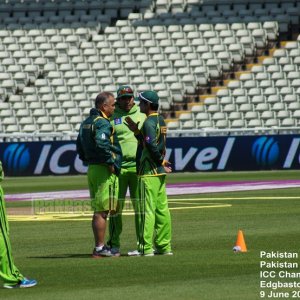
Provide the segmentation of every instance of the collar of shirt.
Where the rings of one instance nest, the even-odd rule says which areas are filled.
[[[104,112],[100,110],[100,111],[102,115],[105,119],[109,120],[109,119]]]
[[[158,113],[152,113],[148,115],[148,117],[153,116],[158,116]]]

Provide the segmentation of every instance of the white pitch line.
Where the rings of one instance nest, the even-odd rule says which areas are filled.
[[[172,202],[173,200],[191,201],[214,201],[233,200],[274,200],[287,199],[291,200],[295,199],[300,199],[300,196],[284,196],[276,197],[278,196],[272,197],[273,196],[261,197],[262,196],[258,197],[255,196],[251,197],[227,197],[209,198],[186,198],[174,199],[170,199],[169,202]]]
[[[168,208],[171,210],[183,210],[188,209],[203,208],[219,208],[230,207],[233,205],[229,204],[222,204],[224,205],[220,204],[222,205],[210,205],[202,206],[204,205],[200,206],[186,207],[178,207]]]
[[[90,220],[92,216],[92,212],[91,214],[63,214],[47,213],[49,214],[39,215],[35,215],[31,216],[25,215],[18,215],[10,216],[9,214],[8,218],[10,222],[15,221],[77,221]],[[230,207],[233,205],[229,204],[215,204],[211,205],[189,206],[178,207],[168,208],[171,210],[177,210],[196,209],[217,208],[223,208]],[[123,215],[134,215],[134,211],[125,211],[124,210]],[[183,204],[184,206],[184,203],[180,203]],[[189,204],[191,203],[186,203]],[[212,203],[207,203],[210,204]]]

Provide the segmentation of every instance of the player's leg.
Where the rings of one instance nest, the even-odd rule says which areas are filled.
[[[14,260],[13,260],[10,241],[9,236],[9,231],[4,200],[3,197],[3,192],[0,186],[0,277],[4,282],[5,284],[9,285],[13,285],[17,284],[24,279],[24,277],[17,268],[14,264]]]
[[[131,201],[133,209],[135,214],[134,218],[136,235],[137,241],[137,245],[139,248],[138,242],[140,233],[139,235],[139,231],[140,225],[141,220],[139,211],[140,211],[139,205],[138,186],[138,178],[135,171],[133,171],[128,174],[130,174],[129,179],[129,188]]]
[[[144,255],[149,255],[153,254],[153,237],[155,220],[156,200],[156,177],[141,177],[139,180],[139,191],[141,212],[140,237],[140,252]]]
[[[111,174],[107,166],[103,165],[90,165],[88,169],[88,174],[90,193],[92,197],[92,207],[94,211],[94,215],[92,221],[92,225],[95,241],[95,248],[93,253],[93,257],[100,256],[112,256],[109,250],[104,246],[105,241],[106,223],[107,216],[110,210],[116,210],[117,196],[115,196],[114,204],[112,204],[112,195],[116,176],[113,174]]]
[[[108,178],[108,172],[100,173],[100,166],[94,165],[89,165],[88,170],[88,178],[89,188],[91,199],[91,203],[94,214],[92,220],[92,227],[94,235],[95,243],[95,247],[100,247],[104,245],[104,240],[106,225],[106,220],[107,214],[104,209],[102,204],[101,197],[99,190]],[[98,175],[101,174],[101,176]]]
[[[93,218],[92,221],[92,226],[94,235],[95,243],[95,248],[103,246],[105,242],[104,239],[105,238],[106,226],[107,213],[105,212],[94,212]]]
[[[154,242],[157,252],[163,254],[171,253],[171,220],[166,191],[165,176],[159,176],[160,183],[157,187],[157,203],[155,215],[155,237]]]
[[[95,247],[97,247],[99,243],[99,239],[100,241],[102,236],[98,237],[98,233],[101,229],[103,226],[101,225],[102,223],[100,219],[100,216],[97,216],[97,205],[95,197],[97,190],[96,170],[96,166],[92,165],[89,165],[88,168],[87,174],[89,191],[91,202],[91,207],[94,212],[94,214],[92,220],[92,227],[95,243]]]
[[[109,234],[108,245],[112,248],[120,249],[120,236],[122,232],[122,212],[124,208],[124,206],[126,195],[128,184],[128,177],[127,172],[125,169],[121,169],[121,172],[118,179],[119,184],[118,188],[118,192],[117,209],[116,214],[110,216],[109,225]]]

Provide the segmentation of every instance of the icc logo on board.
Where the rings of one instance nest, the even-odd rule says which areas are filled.
[[[66,144],[53,149],[55,150],[53,152],[51,151],[53,146],[51,144],[47,144],[43,145],[41,150],[39,154],[34,156],[30,154],[30,149],[23,143],[15,143],[8,145],[4,151],[2,160],[4,168],[9,175],[21,175],[28,171],[28,167],[34,167],[33,174],[31,175],[43,175],[45,168],[49,168],[50,172],[53,174],[69,174],[72,166],[78,173],[84,173],[87,171],[87,167],[83,165],[76,152],[76,145],[72,143],[73,144]],[[73,162],[66,162],[61,158],[65,155],[71,155]]]
[[[23,144],[17,143],[16,143],[9,145],[5,150],[3,156],[3,163],[5,170],[9,173],[13,175],[15,175],[22,172],[27,169],[27,168],[30,164],[30,153],[28,148]]]
[[[273,165],[278,161],[279,155],[280,154],[278,142],[272,137],[264,137],[264,136],[255,140],[255,141],[252,146],[251,154],[255,159],[258,165],[264,167],[269,167]]]
[[[280,153],[280,149],[277,141],[272,137],[267,137],[263,136],[256,139],[252,146],[251,153],[255,159],[258,165],[265,167],[269,167],[275,164],[279,159],[280,155],[284,157],[284,161],[282,167],[284,169],[289,169],[293,167],[293,165],[300,165],[300,155],[299,151],[300,147],[300,138],[294,137],[291,141],[288,147],[288,151],[284,153]]]

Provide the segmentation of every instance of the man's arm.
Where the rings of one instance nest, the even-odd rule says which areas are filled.
[[[0,160],[0,182],[3,180],[4,176],[4,172],[2,167],[2,163]]]
[[[80,132],[77,137],[76,144],[76,149],[80,159],[83,161],[85,161],[84,151],[83,150],[81,141],[80,136]]]
[[[127,116],[125,119],[127,123],[124,122],[124,123],[134,134],[134,135],[138,141],[139,142],[143,143],[143,135],[140,129],[139,128],[139,124],[140,122],[135,123],[131,118],[132,117]]]
[[[96,146],[99,150],[103,156],[105,161],[108,165],[113,165],[114,163],[114,156],[115,156],[114,152],[116,147],[113,146],[110,139],[111,135],[111,129],[112,131],[111,125],[107,122],[97,121],[99,122],[96,122],[94,130],[95,130],[95,140]]]

